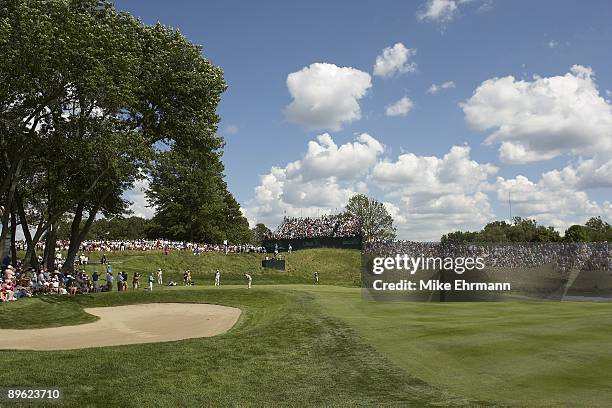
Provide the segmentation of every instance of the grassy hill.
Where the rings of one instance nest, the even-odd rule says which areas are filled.
[[[265,254],[236,254],[204,253],[196,257],[190,251],[172,251],[167,256],[161,251],[128,251],[106,252],[107,258],[113,267],[113,272],[122,271],[128,272],[131,281],[132,273],[139,272],[146,278],[148,274],[162,267],[165,282],[171,279],[181,283],[183,272],[188,269],[192,271],[193,279],[197,285],[209,285],[213,283],[215,268],[222,272],[221,284],[244,283],[244,272],[252,274],[255,284],[313,283],[312,273],[317,270],[320,274],[320,283],[344,286],[360,286],[360,252],[356,250],[332,249],[321,248],[296,251],[290,254],[285,254],[287,270],[283,272],[261,267],[261,261],[265,258]],[[88,253],[90,262],[86,269],[90,274],[96,268],[100,273],[105,269],[99,262],[102,252]]]

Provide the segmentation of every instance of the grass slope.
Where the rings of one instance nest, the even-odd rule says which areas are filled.
[[[265,254],[236,254],[204,253],[197,257],[186,251],[172,251],[167,256],[161,251],[119,251],[106,253],[108,259],[113,266],[113,272],[124,271],[129,272],[130,280],[134,272],[142,273],[145,282],[149,273],[163,268],[165,282],[170,278],[182,284],[182,275],[185,270],[190,269],[196,284],[211,285],[214,281],[214,272],[218,267],[222,274],[222,283],[236,284],[244,282],[244,273],[251,273],[257,284],[312,283],[312,273],[319,270],[321,283],[346,286],[360,286],[360,251],[321,248],[296,251],[290,254],[285,254],[287,270],[283,272],[260,267]],[[95,268],[100,272],[104,271],[104,267],[98,263],[101,253],[95,252],[89,254],[91,264],[86,269],[91,273]]]
[[[0,327],[26,326],[25,322],[32,322],[34,326],[84,323],[92,319],[80,309],[86,307],[152,302],[204,302],[241,307],[243,314],[237,326],[225,334],[217,337],[163,343],[52,352],[28,352],[0,351],[3,367],[0,371],[0,383],[5,387],[61,387],[64,391],[65,404],[69,406],[120,406],[124,407],[167,406],[388,406],[468,405],[465,400],[453,397],[409,375],[361,341],[354,331],[337,319],[321,313],[310,295],[299,288],[285,289],[281,286],[273,288],[173,288],[148,292],[109,293],[58,298],[48,297],[24,300],[1,306],[3,316]]]
[[[364,302],[358,289],[317,287],[310,289],[326,312],[347,322],[366,341],[408,372],[427,382],[468,398],[479,399],[517,406],[610,406],[612,397],[612,303],[538,302],[470,303],[412,303],[406,302],[386,303]]]

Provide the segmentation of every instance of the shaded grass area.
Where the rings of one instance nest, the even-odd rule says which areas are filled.
[[[349,324],[366,341],[408,372],[434,385],[469,398],[480,399],[516,406],[610,406],[612,399],[612,304],[577,302],[432,303],[401,302],[389,303],[363,301],[358,289],[317,287],[307,289],[314,294],[324,311]]]
[[[236,327],[221,336],[172,342],[52,352],[28,352],[0,351],[3,367],[0,371],[0,384],[6,387],[15,386],[61,387],[64,391],[65,405],[82,406],[88,405],[133,407],[156,406],[389,406],[467,405],[467,401],[450,395],[411,376],[383,357],[358,337],[353,330],[339,320],[323,313],[303,287],[286,289],[282,287],[245,289],[233,287],[220,288],[175,288],[150,292],[109,293],[58,298],[29,299],[2,306],[2,313],[7,322],[24,321],[40,326],[42,321],[31,318],[46,308],[54,307],[54,319],[47,320],[48,325],[83,323],[89,319],[79,308],[150,302],[202,302],[241,307],[243,314]]]
[[[214,252],[204,253],[195,257],[190,251],[171,251],[167,256],[161,251],[126,251],[106,252],[107,258],[112,265],[114,275],[118,271],[127,271],[130,277],[130,287],[133,273],[138,272],[142,274],[141,283],[146,283],[149,273],[162,268],[166,283],[170,278],[180,284],[183,282],[183,271],[190,269],[196,285],[213,285],[215,269],[220,269],[222,283],[235,284],[245,282],[244,273],[250,273],[258,284],[312,283],[314,271],[319,271],[322,284],[328,284],[346,286],[360,286],[361,251],[325,248],[295,251],[289,255],[285,253],[287,270],[283,272],[261,267],[261,261],[265,258],[266,254],[223,254]],[[85,269],[90,273],[97,269],[104,279],[105,266],[99,264],[101,252],[86,253],[91,262]]]

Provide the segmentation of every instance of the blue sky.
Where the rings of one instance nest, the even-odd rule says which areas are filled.
[[[612,181],[612,113],[607,90],[612,90],[612,5],[606,1],[537,1],[423,0],[415,1],[319,1],[299,2],[116,1],[116,7],[141,17],[146,23],[160,22],[180,29],[191,41],[204,46],[204,56],[223,69],[229,87],[219,107],[220,131],[227,141],[224,157],[228,185],[251,219],[273,226],[285,215],[315,215],[334,211],[354,192],[366,192],[387,203],[396,220],[400,237],[414,239],[438,239],[440,233],[459,228],[479,228],[489,220],[508,218],[507,192],[513,197],[513,215],[529,216],[560,229],[598,214],[610,220]],[[137,213],[145,213],[139,194],[131,194]],[[386,115],[387,107],[406,97],[393,116]],[[288,88],[287,78],[295,72],[293,93]],[[430,87],[445,83],[447,87],[431,93]],[[382,61],[377,75],[374,66],[378,56]]]

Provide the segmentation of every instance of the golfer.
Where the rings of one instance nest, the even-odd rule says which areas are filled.
[[[151,272],[149,278],[149,290],[152,291],[153,289],[154,280],[154,276],[153,272]]]
[[[319,272],[315,271],[313,275],[314,283],[316,285],[320,284],[319,283]]]
[[[250,274],[246,273],[245,272],[245,276],[247,280],[247,289],[250,289],[252,286],[252,278]]]
[[[217,269],[215,273],[215,278],[214,285],[216,286],[220,286],[220,271]]]
[[[163,284],[163,280],[162,269],[160,268],[158,268],[157,273],[157,281],[160,286],[164,285]]]

